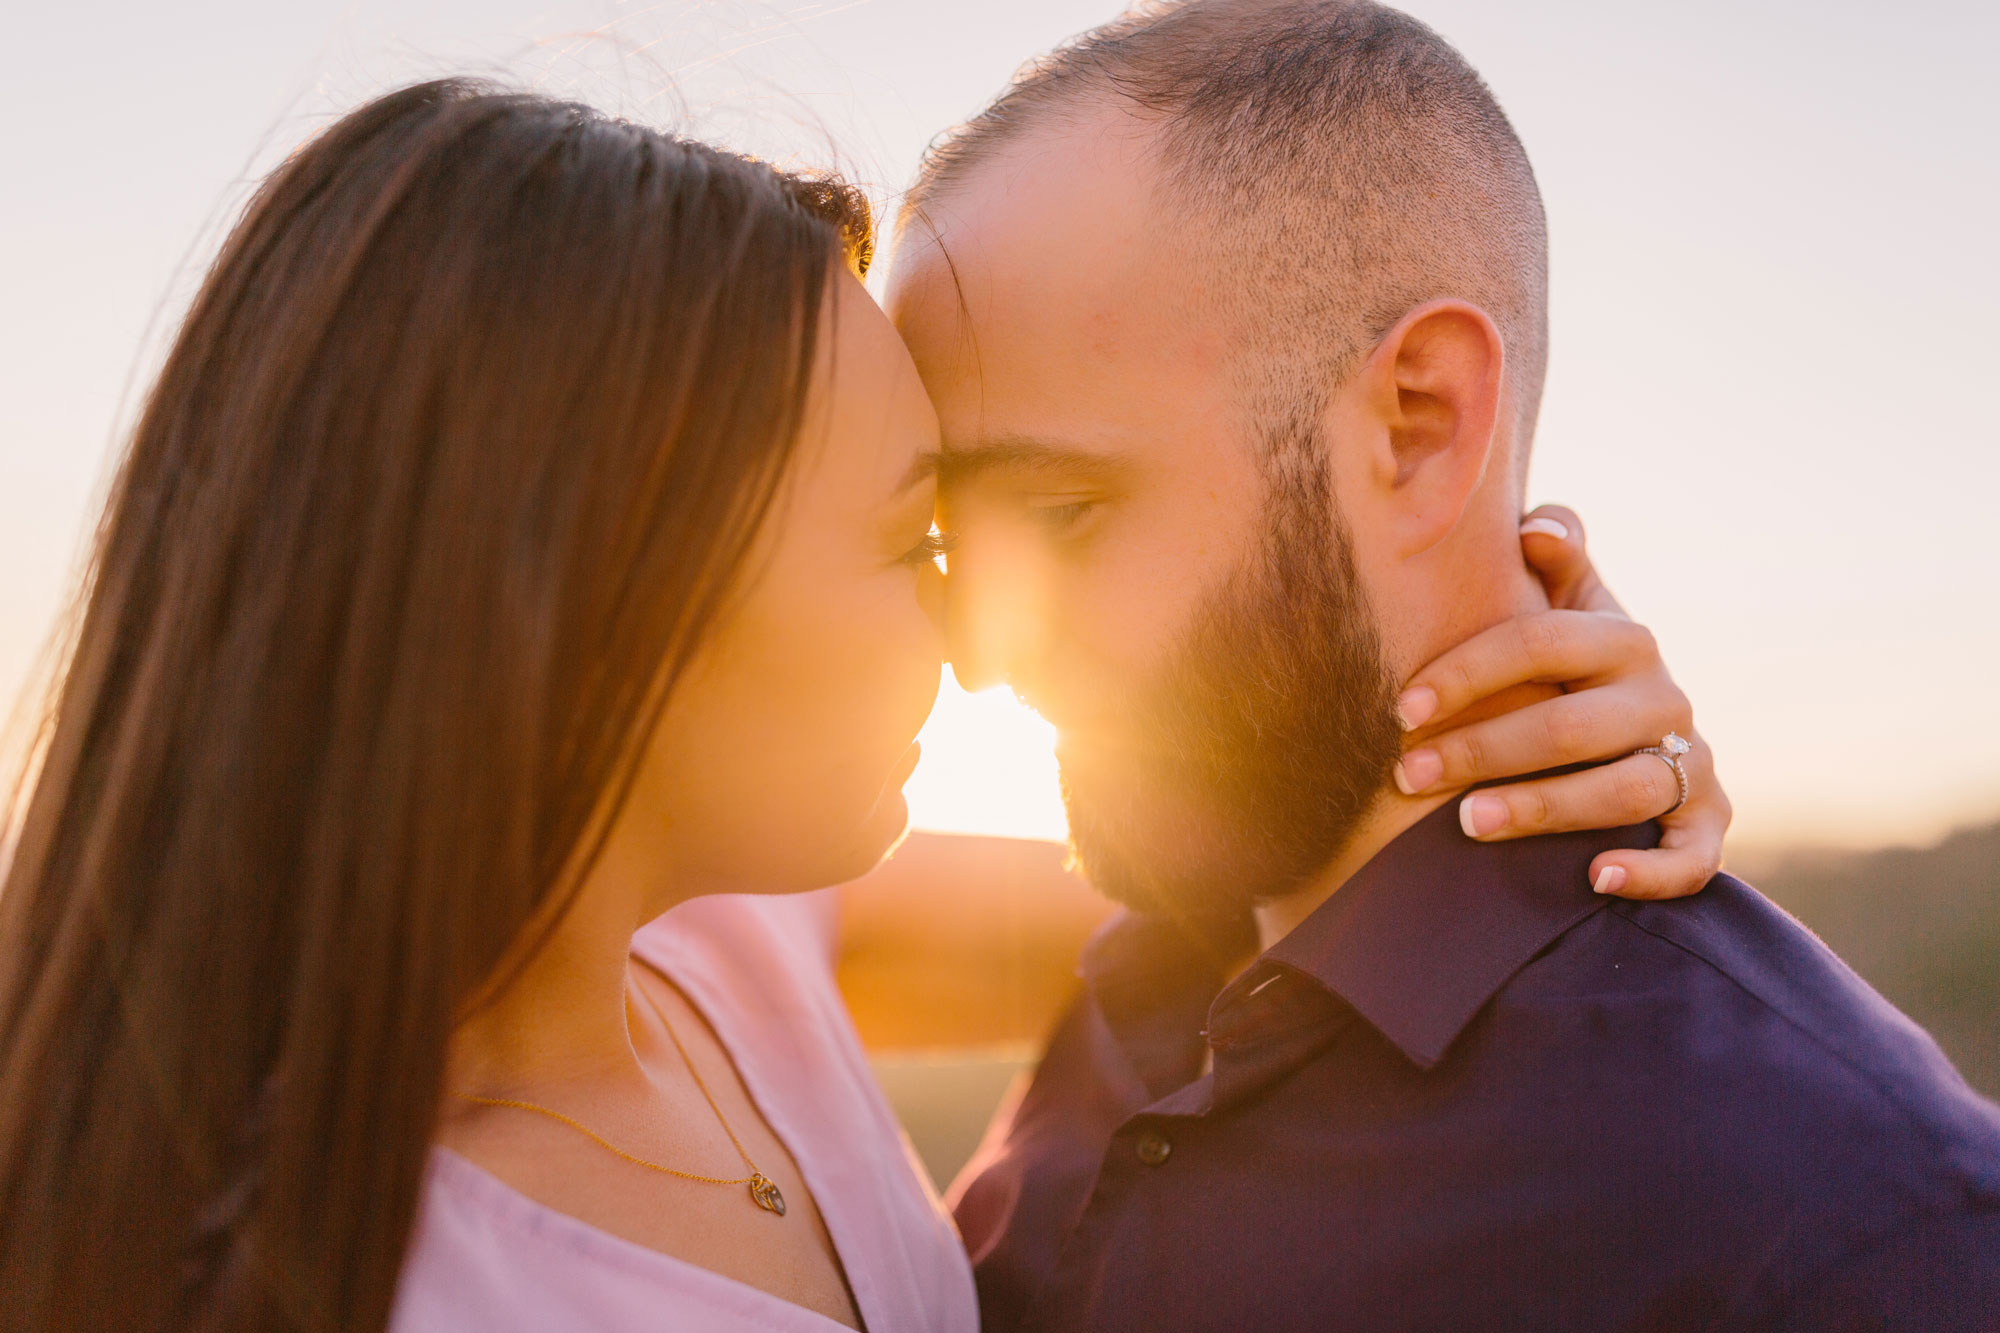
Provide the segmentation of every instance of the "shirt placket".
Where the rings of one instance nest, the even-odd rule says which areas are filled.
[[[1221,1131],[1230,1110],[1256,1092],[1291,1073],[1332,1042],[1351,1013],[1315,982],[1281,965],[1260,964],[1217,995],[1201,1035],[1210,1053],[1210,1069],[1129,1117],[1112,1136],[1086,1204],[1059,1257],[1055,1277],[1037,1305],[1030,1327],[1067,1327],[1039,1315],[1087,1309],[1091,1303],[1073,1296],[1092,1289],[1122,1215],[1141,1191],[1181,1189],[1179,1181],[1194,1172],[1204,1135]]]

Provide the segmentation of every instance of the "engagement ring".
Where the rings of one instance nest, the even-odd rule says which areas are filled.
[[[1632,753],[1658,757],[1671,768],[1678,785],[1678,798],[1675,803],[1665,814],[1672,814],[1685,804],[1689,795],[1689,781],[1680,759],[1692,750],[1691,743],[1671,730],[1662,740],[1659,746],[1642,748]]]

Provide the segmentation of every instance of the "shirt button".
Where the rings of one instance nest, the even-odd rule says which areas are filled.
[[[1139,1160],[1146,1165],[1156,1167],[1166,1162],[1172,1153],[1172,1143],[1164,1137],[1153,1133],[1148,1133],[1139,1137],[1135,1145],[1135,1153]]]

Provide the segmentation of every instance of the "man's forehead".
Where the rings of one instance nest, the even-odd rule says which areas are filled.
[[[893,260],[886,302],[939,408],[948,444],[969,438],[1044,439],[1067,446],[1088,443],[1091,436],[1143,427],[1154,410],[1177,411],[1172,401],[1204,388],[1200,381],[1222,365],[1220,338],[1202,319],[1170,219],[1156,206],[1150,162],[1127,131],[1090,135],[1080,126],[1072,133],[1047,132],[975,168],[906,227]]]
[[[911,303],[944,307],[922,318],[970,319],[977,325],[1025,323],[1082,334],[1130,333],[1133,327],[1156,327],[1161,315],[1180,313],[1187,276],[1173,258],[1178,223],[1155,205],[1152,155],[1144,133],[1127,116],[1123,122],[1093,122],[1048,127],[995,150],[926,204],[900,235],[891,270],[890,305],[900,321]]]

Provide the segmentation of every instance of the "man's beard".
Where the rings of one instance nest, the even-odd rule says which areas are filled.
[[[1321,467],[1311,476],[1273,483],[1272,525],[1261,550],[1199,611],[1189,635],[1151,686],[1138,688],[1118,724],[1124,740],[1110,751],[1064,749],[1063,790],[1074,855],[1097,888],[1127,905],[1171,918],[1199,940],[1240,945],[1253,904],[1297,889],[1339,854],[1382,788],[1402,748],[1392,677]]]

